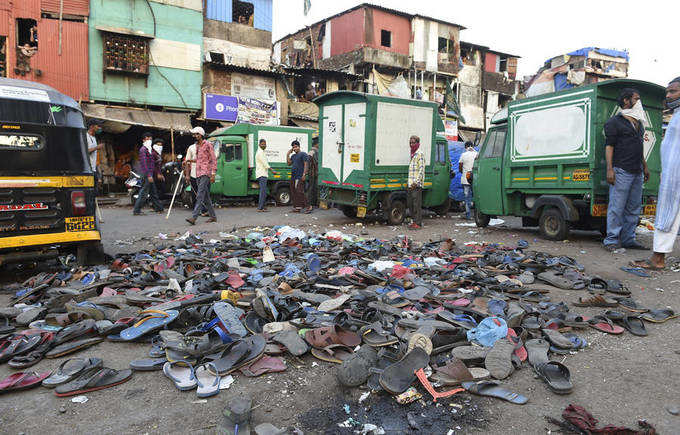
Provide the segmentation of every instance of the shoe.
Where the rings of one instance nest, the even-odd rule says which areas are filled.
[[[153,211],[158,214],[161,214],[165,211],[162,209],[158,210]]]
[[[603,245],[604,249],[608,251],[613,253],[622,248],[618,245],[614,244],[609,244],[611,245]]]
[[[637,242],[633,242],[633,243],[623,246],[623,248],[634,250],[648,250],[650,249],[642,245]]]
[[[186,218],[185,220],[192,225],[195,225],[196,221],[194,218]]]
[[[140,211],[141,212],[133,212],[133,215],[136,216],[141,216],[145,215],[145,213]]]
[[[214,217],[209,218],[206,222],[209,223],[213,223],[217,221],[218,220]]]
[[[415,223],[411,223],[408,227],[409,229],[418,230],[416,229],[421,229],[421,226]]]
[[[269,212],[269,210],[265,209],[257,209],[257,212]]]

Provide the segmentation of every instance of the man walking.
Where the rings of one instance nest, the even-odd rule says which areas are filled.
[[[265,139],[259,139],[259,147],[256,153],[255,159],[256,167],[256,176],[259,186],[258,212],[267,212],[265,205],[267,194],[268,173],[271,169],[272,174],[277,174],[277,172],[270,168],[267,156],[265,152],[267,145]]]
[[[459,172],[461,173],[461,184],[464,190],[466,214],[464,219],[471,220],[472,195],[472,188],[471,184],[472,176],[472,170],[474,162],[477,157],[478,153],[474,150],[474,146],[472,142],[469,141],[465,143],[465,152],[461,154],[458,165]]]
[[[303,212],[306,214],[312,213],[312,208],[308,203],[304,188],[305,181],[307,177],[309,166],[309,157],[306,152],[301,151],[299,141],[295,140],[291,144],[291,148],[287,153],[286,157],[287,163],[291,168],[291,175],[290,186],[293,204],[293,212]]]
[[[312,147],[309,153],[309,164],[308,177],[307,196],[308,202],[310,206],[314,206],[318,205],[318,187],[317,183],[318,169],[318,156],[319,152],[318,143],[316,142],[312,144]]]
[[[662,270],[665,266],[665,255],[672,251],[680,226],[680,76],[670,82],[666,90],[666,106],[674,112],[661,145],[661,162],[662,168],[658,198],[653,245],[653,254],[650,259],[630,263],[635,267],[641,267],[654,270]]]
[[[142,135],[142,145],[139,150],[139,154],[140,170],[144,178],[144,182],[134,206],[133,215],[143,215],[141,209],[146,202],[148,197],[150,196],[152,208],[158,213],[163,212],[163,207],[159,200],[156,185],[154,179],[165,180],[157,169],[156,161],[153,155],[152,144],[152,134],[147,132]]]
[[[607,215],[607,235],[603,243],[606,250],[613,252],[620,248],[637,249],[646,249],[635,240],[635,229],[637,225],[642,204],[642,191],[643,181],[649,180],[649,172],[643,153],[643,142],[646,120],[639,92],[635,89],[627,88],[621,91],[618,100],[621,111],[606,122],[604,126],[606,140],[605,157],[606,155],[607,181],[610,185]]]
[[[410,152],[410,160],[408,176],[408,187],[407,194],[408,206],[411,216],[412,222],[409,226],[410,229],[420,229],[422,225],[422,190],[424,183],[424,174],[425,170],[424,157],[420,149],[420,140],[418,136],[412,135],[409,140]]]
[[[185,220],[192,225],[196,224],[196,219],[204,208],[208,212],[209,218],[207,222],[216,222],[216,215],[211,202],[210,193],[210,186],[215,180],[215,176],[217,167],[215,154],[211,143],[203,139],[205,135],[204,129],[200,127],[195,127],[190,130],[197,144],[196,167],[198,190],[196,202],[191,218]]]
[[[195,208],[198,188],[197,180],[196,175],[196,144],[194,143],[188,147],[184,160],[184,172],[186,181],[191,185],[192,210],[194,206]]]
[[[102,149],[104,145],[99,145],[95,136],[100,133],[102,129],[100,121],[91,118],[86,125],[88,126],[86,136],[89,156],[92,172],[93,170],[94,176],[95,188],[98,193],[99,189],[99,185],[101,180],[101,177],[97,163],[98,150]]]

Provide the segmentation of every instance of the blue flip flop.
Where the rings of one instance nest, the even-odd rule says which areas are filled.
[[[179,313],[177,310],[169,310],[165,311],[153,310],[150,309],[142,312],[142,314],[151,314],[143,318],[132,326],[120,332],[120,336],[123,341],[128,341],[133,340],[151,332],[159,330],[166,326],[178,317]]]

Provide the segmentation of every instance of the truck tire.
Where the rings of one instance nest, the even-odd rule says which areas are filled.
[[[437,215],[442,216],[446,216],[446,215],[451,207],[451,199],[447,197],[447,198],[444,203],[440,204],[439,206],[433,207],[432,208],[432,209]]]
[[[483,214],[478,208],[474,208],[474,217],[475,223],[477,227],[484,228],[488,226],[491,218],[489,215]]]
[[[275,192],[274,198],[277,204],[283,206],[291,204],[291,192],[289,187],[285,186],[280,186]]]
[[[543,237],[549,240],[563,240],[567,238],[570,230],[568,222],[562,214],[559,209],[552,207],[545,207],[542,212],[539,221],[539,231]]]
[[[344,215],[349,218],[356,218],[357,214],[357,208],[352,206],[344,205],[340,207],[340,208]]]
[[[390,205],[385,212],[385,216],[387,221],[390,225],[400,225],[404,222],[406,208],[404,202],[400,200],[392,200]]]

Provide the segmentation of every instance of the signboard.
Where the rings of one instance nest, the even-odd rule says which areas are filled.
[[[271,103],[255,99],[205,93],[204,102],[204,113],[206,119],[237,123],[248,123],[262,125],[279,125],[278,107],[278,103],[275,101]]]
[[[229,122],[237,122],[238,116],[238,109],[239,105],[237,97],[212,94],[206,93],[204,100],[204,110],[205,118]]]
[[[50,102],[49,96],[45,90],[35,89],[23,87],[0,85],[0,98],[27,100],[37,101],[44,102]]]
[[[231,77],[232,95],[245,98],[250,98],[262,100],[269,102],[273,102],[276,98],[275,93],[275,78],[251,76],[237,73],[232,73]]]
[[[445,123],[445,136],[447,140],[456,141],[458,140],[458,131],[457,120],[446,120]]]

